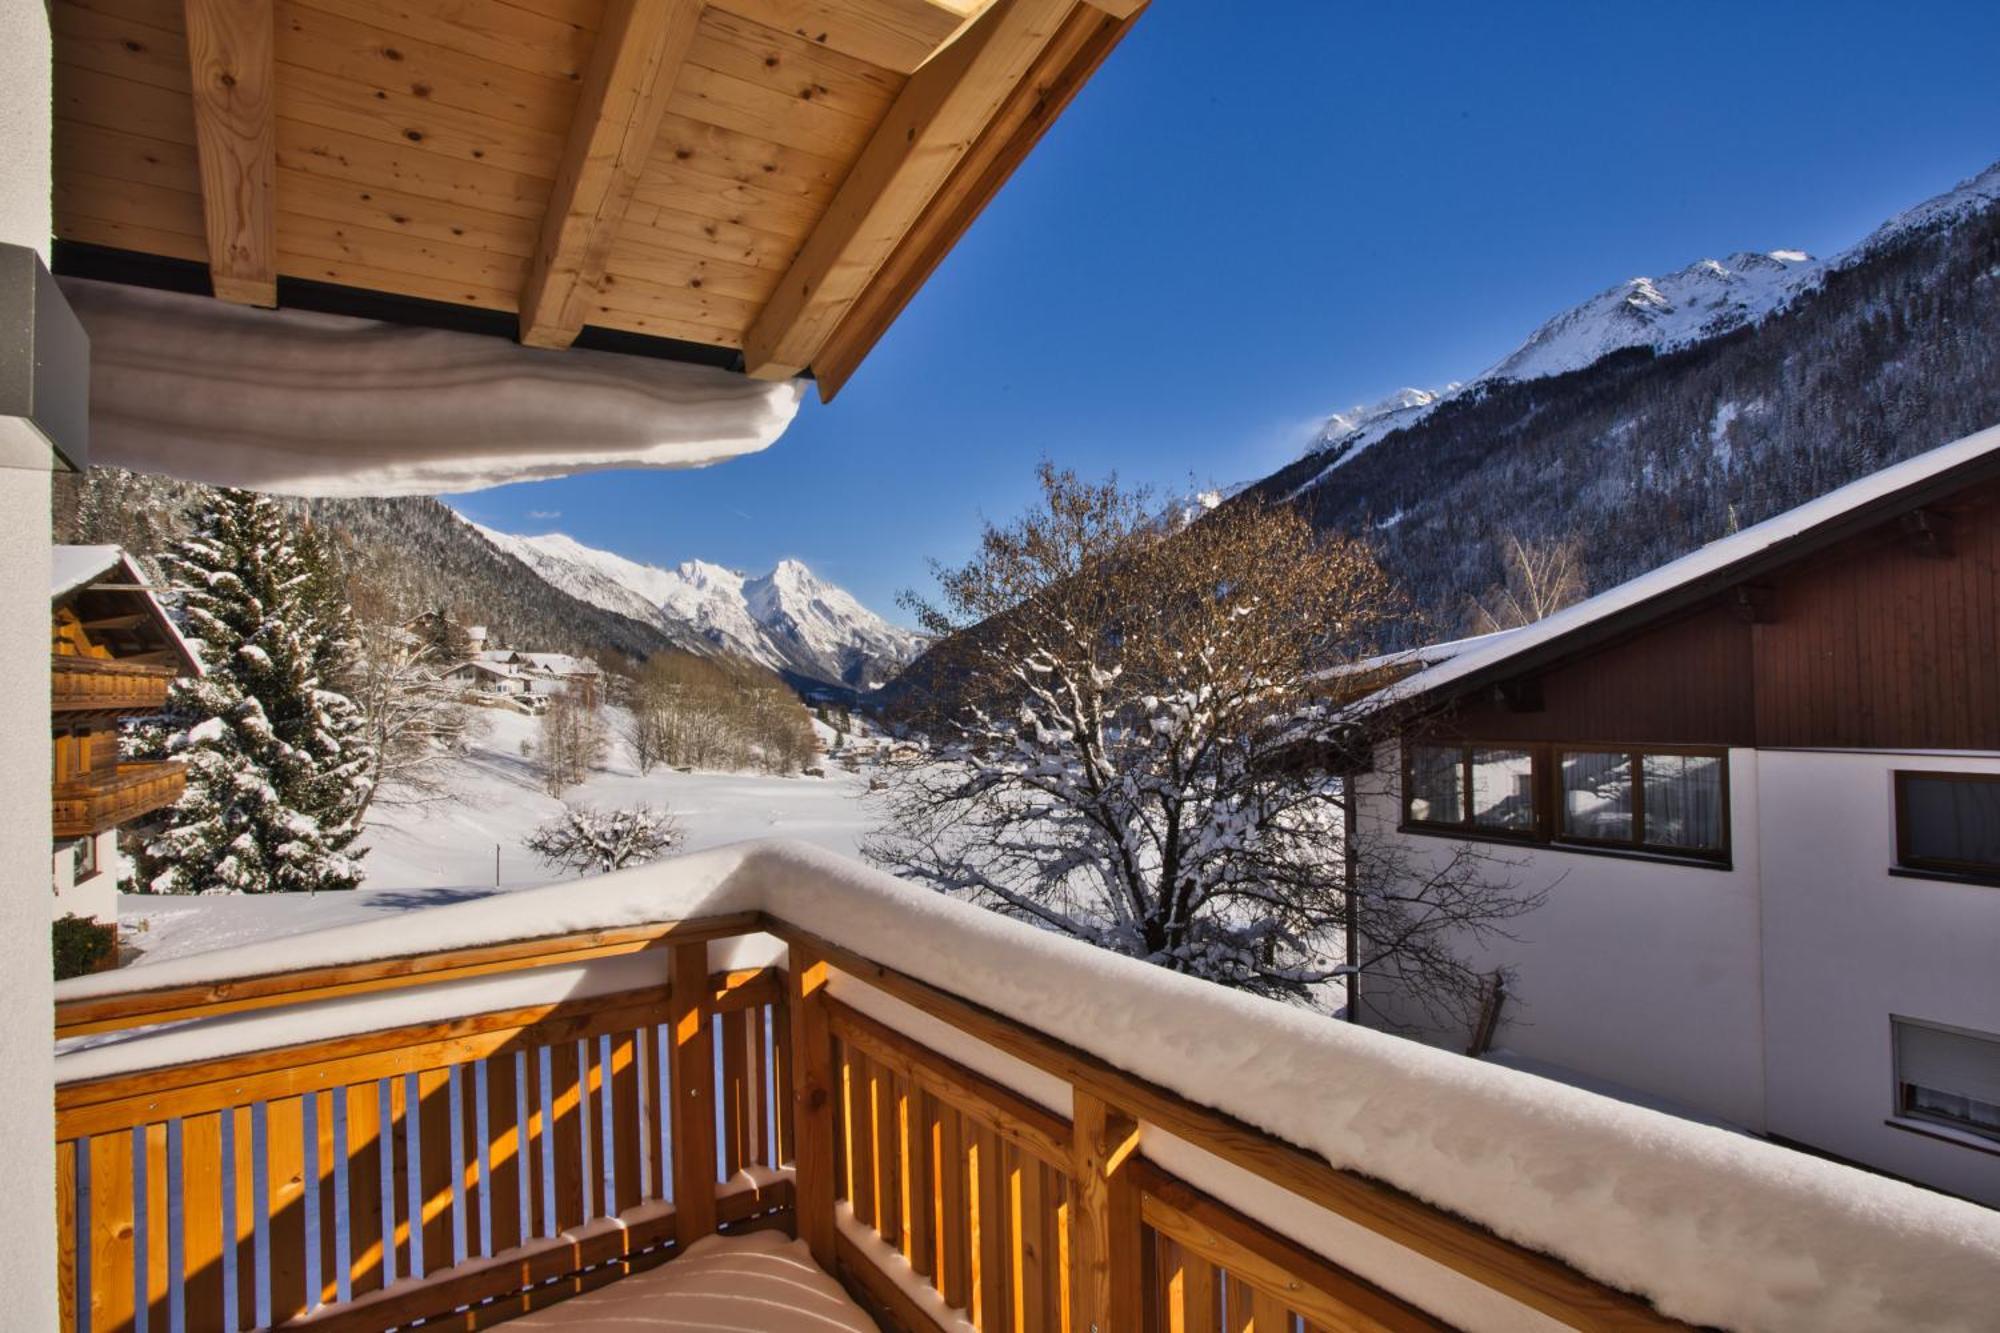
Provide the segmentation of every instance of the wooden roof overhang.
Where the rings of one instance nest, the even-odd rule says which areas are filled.
[[[76,273],[132,272],[129,255],[205,270],[216,298],[254,305],[311,305],[414,322],[471,309],[535,347],[594,345],[733,365],[760,379],[813,373],[829,400],[1144,7],[1145,0],[55,0],[55,234]]]

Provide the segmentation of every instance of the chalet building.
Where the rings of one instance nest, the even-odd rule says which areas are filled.
[[[1527,627],[1413,654],[1414,673],[1373,697],[1410,719],[1358,789],[1359,828],[1424,856],[1475,844],[1494,855],[1493,873],[1548,897],[1504,939],[1465,942],[1482,967],[1506,976],[1498,1059],[1690,1111],[1984,1202],[2000,1205],[2000,430],[1988,430],[1855,483]],[[1362,996],[1364,1016],[1413,1022],[1393,995]],[[1476,1047],[1469,1034],[1417,1025],[1433,1041]]]
[[[119,729],[124,720],[161,709],[172,679],[198,671],[195,658],[159,605],[135,564],[116,546],[55,547],[51,591],[51,695],[54,916],[75,915],[115,921],[119,858],[116,841],[120,825],[179,800],[185,782],[181,765],[170,762],[133,763],[120,760]]]

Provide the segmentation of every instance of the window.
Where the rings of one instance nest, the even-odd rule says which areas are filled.
[[[1414,829],[1719,861],[1728,859],[1726,753],[1720,750],[1565,748],[1543,745],[1446,745],[1414,743],[1407,747],[1404,823]]]
[[[1900,771],[1895,775],[1899,864],[1903,868],[2000,879],[2000,774],[1976,774]]]
[[[97,853],[97,837],[91,836],[82,839],[73,844],[73,882],[79,883],[99,873]]]
[[[1718,753],[1564,750],[1557,752],[1561,795],[1559,840],[1681,855],[1719,856],[1726,852],[1725,823],[1724,756]]]
[[[1903,1018],[1892,1018],[1898,1114],[1906,1118],[1942,1124],[2000,1142],[2000,1037]]]

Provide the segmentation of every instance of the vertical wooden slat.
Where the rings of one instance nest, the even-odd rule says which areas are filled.
[[[378,1080],[350,1085],[347,1091],[347,1156],[349,1216],[349,1252],[346,1258],[352,1296],[359,1297],[383,1286],[383,1237],[382,1154],[385,1148],[381,1120],[381,1086]]]
[[[169,1244],[169,1165],[167,1124],[160,1122],[145,1126],[146,1154],[146,1240],[147,1264],[145,1297],[148,1310],[149,1329],[166,1329],[169,1325],[169,1293],[174,1275],[170,1271]]]
[[[1284,1302],[1260,1287],[1252,1288],[1251,1297],[1252,1324],[1257,1333],[1291,1333],[1291,1316]]]
[[[1045,1333],[1044,1298],[1046,1279],[1043,1228],[1044,1203],[1042,1162],[1010,1146],[1006,1155],[1009,1221],[1012,1326],[1016,1333]]]
[[[615,1180],[614,1211],[621,1214],[639,1203],[643,1195],[640,1159],[641,1125],[637,1044],[633,1032],[615,1034],[611,1043],[610,1093],[613,1118]]]
[[[602,1099],[605,1091],[603,1066],[599,1057],[599,1043],[594,1039],[581,1039],[576,1042],[580,1074],[578,1118],[582,1159],[580,1169],[583,1194],[583,1214],[586,1221],[602,1215],[603,1190]]]
[[[182,1123],[182,1192],[184,1279],[184,1316],[190,1330],[212,1329],[221,1325],[223,1301],[223,1166],[221,1154],[221,1112],[188,1117]]]
[[[1065,1173],[1061,1178],[1062,1196],[1056,1211],[1057,1263],[1060,1327],[1064,1333],[1072,1333],[1076,1329],[1077,1293],[1075,1278],[1076,1268],[1076,1214],[1075,1205],[1076,1183]]]
[[[94,1330],[118,1330],[133,1327],[136,1306],[133,1198],[133,1134],[125,1130],[93,1136],[89,1141],[91,1198],[90,1273],[90,1327]]]
[[[748,1010],[747,1054],[749,1081],[749,1161],[759,1165],[775,1165],[771,1150],[769,1089],[772,1085],[766,1049],[766,1024],[769,1006],[758,1006]]]
[[[1143,1244],[1141,1258],[1142,1327],[1147,1330],[1159,1330],[1164,1328],[1165,1287],[1169,1284],[1173,1257],[1170,1252],[1174,1243],[1151,1228],[1142,1229]]]
[[[826,961],[798,943],[792,943],[786,977],[785,1024],[791,1036],[787,1046],[792,1096],[789,1127],[793,1140],[795,1218],[797,1235],[808,1244],[816,1263],[831,1272],[835,1264],[834,1165],[835,1126],[834,1115],[835,1087],[830,1026],[825,999],[828,971]]]
[[[1138,1326],[1141,1298],[1139,1192],[1132,1179],[1131,1164],[1137,1153],[1137,1122],[1083,1088],[1074,1088],[1072,1182],[1076,1316],[1078,1333],[1104,1333]]]
[[[1045,1201],[1043,1220],[1045,1285],[1044,1322],[1049,1329],[1067,1333],[1071,1325],[1071,1300],[1068,1279],[1067,1206],[1067,1175],[1044,1165]]]
[[[236,1280],[235,1303],[239,1326],[248,1328],[253,1324],[256,1307],[257,1257],[255,1243],[256,1222],[255,1179],[258,1168],[254,1155],[253,1108],[244,1105],[226,1113],[232,1116],[231,1139],[235,1262]]]
[[[970,1307],[966,1165],[960,1117],[956,1109],[937,1102],[934,1129],[934,1166],[938,1205],[937,1228],[937,1288],[948,1306],[959,1310]]]
[[[869,1062],[864,1053],[842,1042],[844,1099],[843,1116],[846,1151],[848,1198],[857,1220],[872,1229],[879,1226],[875,1193],[877,1177],[874,1149],[873,1121],[869,1101]]]
[[[411,1210],[411,1201],[416,1189],[409,1128],[413,1111],[409,1094],[409,1080],[401,1075],[385,1080],[389,1093],[388,1120],[382,1127],[384,1151],[389,1157],[391,1167],[389,1196],[384,1200],[384,1212],[392,1222],[393,1252],[385,1258],[385,1269],[392,1269],[396,1280],[409,1279],[414,1273],[414,1258],[421,1232]]]
[[[1218,1271],[1215,1265],[1205,1258],[1182,1249],[1181,1254],[1181,1298],[1179,1304],[1181,1323],[1177,1327],[1188,1333],[1217,1333],[1220,1327],[1217,1278]]]
[[[711,1032],[706,943],[675,946],[673,953],[669,1008],[675,1049],[673,1131],[676,1232],[682,1246],[716,1231],[715,1075]]]
[[[274,1322],[280,1323],[305,1311],[307,1303],[305,1264],[304,1127],[302,1098],[296,1096],[268,1101],[266,1108],[266,1148],[269,1224],[271,1313]]]
[[[1002,1329],[1002,1306],[1004,1287],[1005,1204],[1002,1166],[996,1134],[982,1123],[968,1133],[966,1146],[972,1190],[970,1215],[973,1264],[973,1321],[983,1330]]]
[[[559,1231],[581,1224],[584,1216],[582,1165],[582,1085],[575,1043],[564,1041],[550,1046],[551,1124],[548,1128],[550,1149],[554,1158],[554,1210]]]
[[[481,1195],[481,1169],[485,1145],[479,1133],[479,1082],[477,1061],[457,1067],[459,1147],[454,1166],[463,1200],[462,1227],[467,1260],[476,1259],[482,1254],[483,1201]]]
[[[77,1285],[79,1269],[77,1258],[80,1241],[79,1232],[77,1177],[78,1141],[70,1140],[57,1143],[56,1159],[58,1282],[58,1308],[61,1333],[76,1333],[79,1318]]]
[[[773,1030],[773,1079],[775,1087],[777,1165],[792,1164],[795,1156],[793,1089],[792,1069],[793,1063],[792,1033],[789,1004],[783,997],[772,1008]]]
[[[902,1252],[915,1273],[926,1278],[932,1274],[934,1225],[933,1192],[928,1124],[923,1104],[927,1098],[920,1082],[914,1079],[898,1080],[896,1106],[898,1154],[902,1164],[900,1211],[902,1227]]]
[[[722,1052],[722,1078],[723,1140],[720,1146],[724,1178],[734,1177],[751,1158],[749,1148],[749,1082],[747,1060],[747,1020],[745,1011],[739,1009],[720,1014]]]
[[[875,1171],[874,1191],[877,1209],[877,1229],[887,1243],[901,1249],[901,1163],[894,1117],[895,1094],[893,1073],[881,1064],[870,1061],[866,1086],[873,1160]]]
[[[418,1077],[419,1106],[411,1109],[419,1118],[419,1162],[422,1200],[421,1234],[425,1276],[441,1273],[453,1266],[452,1210],[453,1206],[453,1168],[451,1150],[451,1127],[450,1070],[441,1068],[421,1072]]]
[[[1255,1333],[1255,1321],[1251,1291],[1248,1285],[1233,1275],[1225,1274],[1224,1292],[1227,1306],[1224,1323],[1226,1333]]]
[[[520,1193],[525,1165],[524,1139],[526,1127],[520,1123],[516,1053],[505,1051],[487,1059],[487,1117],[490,1142],[486,1146],[494,1254],[502,1253],[521,1244]]]
[[[335,1095],[329,1090],[316,1094],[316,1150],[319,1270],[321,1285],[315,1303],[326,1304],[339,1300],[339,1276],[345,1258],[338,1253],[338,1193],[335,1179],[344,1177],[347,1167],[344,1152],[336,1137]]]

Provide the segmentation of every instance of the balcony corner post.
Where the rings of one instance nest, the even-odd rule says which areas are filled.
[[[672,1088],[674,1096],[671,1143],[677,1242],[681,1249],[717,1230],[717,1150],[715,1125],[714,1050],[712,1037],[706,942],[676,945],[672,952],[670,1015],[674,1049]]]
[[[822,1268],[832,1272],[836,1260],[834,1162],[834,1088],[831,1027],[825,998],[829,967],[823,957],[792,939],[785,983],[792,1042],[790,1062],[793,1088],[794,1189],[796,1230]]]
[[[1136,1172],[1140,1132],[1136,1119],[1080,1086],[1073,1088],[1073,1141],[1071,1171],[1075,1184],[1070,1286],[1075,1304],[1072,1326],[1076,1333],[1118,1333],[1139,1327],[1143,1300],[1141,1207]]]

